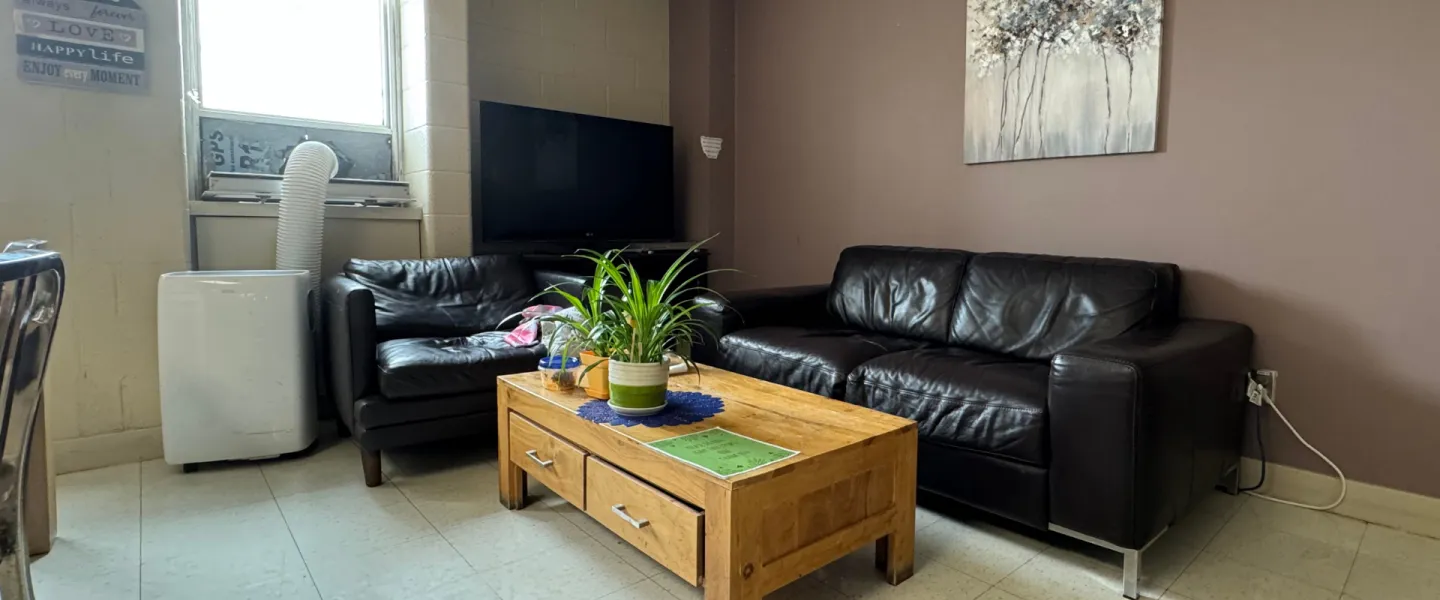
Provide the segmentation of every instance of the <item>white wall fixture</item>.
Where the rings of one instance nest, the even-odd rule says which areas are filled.
[[[705,155],[710,159],[718,159],[723,145],[723,139],[714,137],[704,136],[700,136],[701,145]]]

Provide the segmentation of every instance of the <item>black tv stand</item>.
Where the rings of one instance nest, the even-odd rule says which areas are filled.
[[[622,256],[625,261],[633,265],[644,279],[657,279],[694,243],[690,242],[654,243],[633,244],[625,247]],[[555,271],[588,276],[594,274],[594,264],[585,258],[574,256],[574,250],[562,252],[530,251],[521,253],[532,269]],[[709,251],[702,248],[692,254],[693,262],[682,274],[680,281],[709,270]],[[708,278],[702,277],[695,284],[708,287]]]

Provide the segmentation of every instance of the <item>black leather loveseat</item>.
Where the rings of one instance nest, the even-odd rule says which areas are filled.
[[[352,433],[362,449],[364,475],[367,485],[375,486],[381,483],[379,452],[394,447],[493,431],[495,427],[497,376],[533,370],[545,350],[539,346],[515,348],[505,344],[501,321],[534,303],[558,304],[553,297],[535,301],[533,296],[557,283],[578,292],[583,279],[564,274],[530,270],[519,256],[491,255],[474,257],[419,260],[350,260],[341,274],[324,283],[323,304],[331,394],[337,404],[340,426]]]
[[[1251,360],[1252,332],[1241,324],[1179,318],[1180,272],[1175,265],[1130,261],[890,247],[851,247],[842,253],[830,284],[702,297],[705,318],[720,336],[718,343],[696,349],[697,360],[740,373],[912,419],[919,423],[918,483],[921,488],[1038,528],[1061,532],[1126,553],[1126,594],[1134,596],[1140,551],[1183,515],[1197,496],[1238,473],[1244,385]]]

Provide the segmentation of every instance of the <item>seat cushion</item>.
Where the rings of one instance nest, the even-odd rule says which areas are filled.
[[[1029,359],[1046,360],[1069,348],[1114,337],[1143,326],[1171,322],[1176,318],[1179,289],[1179,270],[1175,265],[1123,260],[994,253],[975,256],[968,265],[951,329],[950,344]]]
[[[492,391],[443,396],[429,399],[409,398],[394,400],[378,396],[365,398],[355,402],[354,409],[356,426],[370,429],[442,419],[447,419],[481,413],[494,414],[497,408],[496,391]]]
[[[759,327],[735,332],[722,338],[719,345],[720,367],[738,373],[836,399],[843,399],[847,377],[851,371],[866,361],[885,354],[925,346],[925,342],[849,330],[788,327]]]
[[[918,449],[917,484],[920,489],[968,504],[974,507],[1045,530],[1049,521],[1049,468],[945,445],[921,442]]]
[[[350,260],[344,268],[346,276],[371,290],[375,300],[376,333],[380,339],[465,336],[499,329],[502,321],[529,305],[538,290],[533,273],[519,255],[486,255],[469,257],[414,260]]]
[[[845,398],[848,402],[917,421],[921,441],[1000,456],[1037,465],[1045,465],[1048,365],[1042,362],[1021,360],[956,348],[934,348],[888,354],[862,364],[850,375]]]
[[[857,246],[843,250],[835,269],[827,302],[829,312],[847,327],[942,344],[946,342],[963,275],[973,254],[965,251],[883,246]]]
[[[517,348],[509,346],[504,340],[505,332],[486,332],[465,337],[447,338],[414,338],[391,340],[379,344],[377,348],[378,382],[382,395],[391,400],[496,390],[496,377],[536,369],[538,360],[544,355],[544,348],[540,346]]]

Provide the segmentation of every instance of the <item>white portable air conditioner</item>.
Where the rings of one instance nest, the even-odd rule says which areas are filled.
[[[163,441],[165,462],[192,471],[198,463],[226,460],[265,458],[303,450],[317,438],[314,374],[307,303],[310,275],[304,270],[248,271],[179,272],[163,275],[159,281],[158,330]]]

